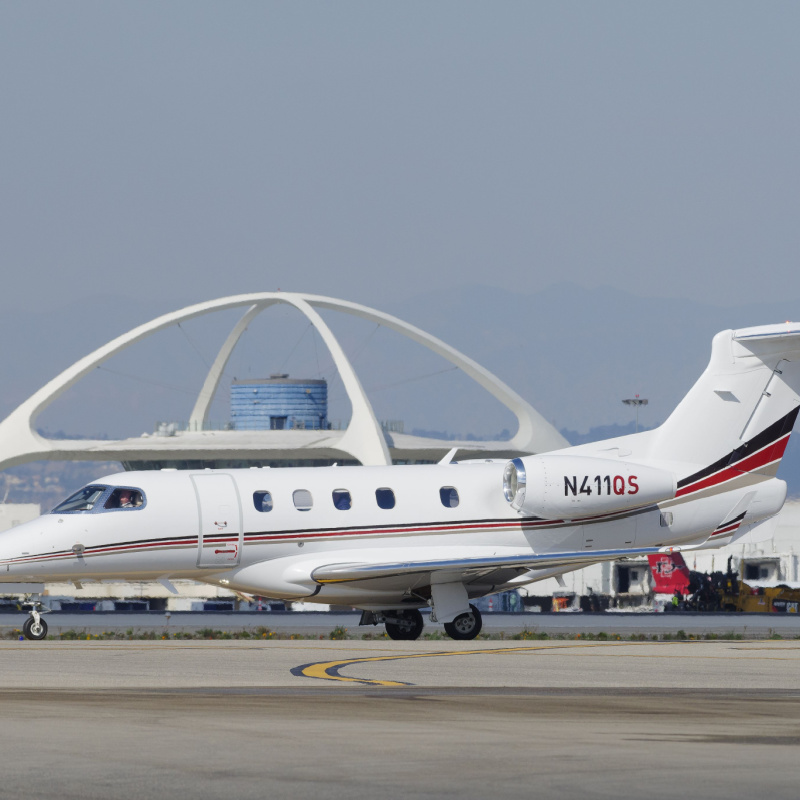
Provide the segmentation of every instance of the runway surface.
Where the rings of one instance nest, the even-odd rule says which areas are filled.
[[[616,798],[642,794],[656,799],[683,796],[796,798],[800,784],[796,753],[800,744],[800,641],[765,641],[658,643],[579,642],[305,641],[0,642],[0,746],[4,764],[0,795],[17,798],[228,798],[459,797]]]

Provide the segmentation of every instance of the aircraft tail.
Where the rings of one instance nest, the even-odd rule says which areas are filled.
[[[677,590],[682,595],[687,595],[690,590],[690,572],[682,555],[678,552],[647,555],[655,593],[673,595]]]
[[[644,435],[650,435],[647,448],[649,457],[686,466],[678,469],[678,497],[701,491],[713,491],[718,486],[746,473],[763,477],[774,477],[800,408],[800,322],[719,332],[713,339],[710,363],[691,390],[661,427]]]

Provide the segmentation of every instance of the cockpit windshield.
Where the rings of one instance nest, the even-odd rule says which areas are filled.
[[[89,485],[79,490],[54,508],[50,513],[54,514],[75,513],[100,513],[111,511],[142,508],[145,504],[145,496],[141,490],[133,487],[115,487],[104,485]]]
[[[108,487],[100,485],[89,485],[79,490],[64,501],[55,507],[51,513],[85,512],[90,511],[94,508],[95,504],[106,491]]]

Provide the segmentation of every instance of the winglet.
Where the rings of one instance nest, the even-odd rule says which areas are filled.
[[[440,465],[445,465],[451,463],[453,458],[460,448],[454,447],[437,463]]]

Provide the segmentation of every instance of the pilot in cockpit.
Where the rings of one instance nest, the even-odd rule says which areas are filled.
[[[109,497],[105,505],[106,509],[121,508],[135,508],[142,505],[142,496],[140,492],[132,489],[124,488],[120,488],[113,491]]]

